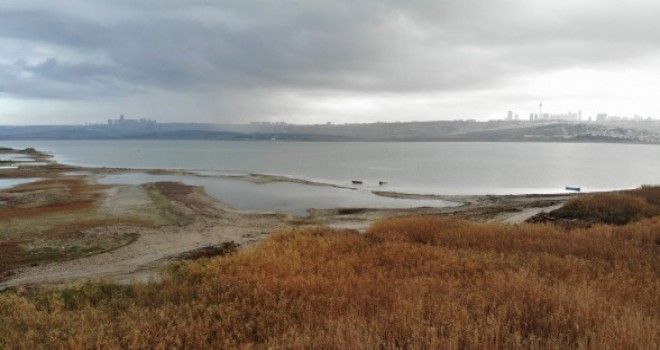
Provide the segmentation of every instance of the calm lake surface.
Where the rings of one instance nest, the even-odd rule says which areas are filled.
[[[4,189],[13,187],[18,185],[23,184],[34,182],[41,180],[40,178],[25,178],[21,179],[0,179],[0,189]]]
[[[54,154],[59,162],[83,166],[212,170],[233,173],[254,173],[280,175],[352,187],[351,180],[363,181],[362,189],[428,194],[493,194],[562,193],[565,186],[582,187],[583,191],[597,191],[638,187],[645,184],[660,184],[660,146],[653,145],[534,143],[367,143],[205,141],[2,141],[0,146],[19,148],[32,147]],[[380,180],[388,183],[379,187]]]
[[[173,181],[182,182],[189,185],[204,187],[208,194],[239,209],[253,211],[274,211],[287,212],[302,216],[306,215],[308,208],[324,209],[339,208],[403,208],[426,207],[443,207],[460,205],[461,203],[438,200],[421,200],[388,198],[375,195],[369,191],[362,189],[355,190],[322,186],[313,186],[296,183],[284,182],[257,184],[247,181],[222,178],[170,175],[153,175],[142,173],[127,173],[123,174],[104,176],[97,181],[103,184],[121,184],[136,185],[150,182],[167,181]]]

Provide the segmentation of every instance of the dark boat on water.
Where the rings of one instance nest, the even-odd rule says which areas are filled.
[[[564,188],[568,191],[572,191],[579,192],[581,191],[581,188],[579,187],[567,186]]]

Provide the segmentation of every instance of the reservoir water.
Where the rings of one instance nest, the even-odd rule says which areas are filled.
[[[192,169],[233,173],[254,173],[280,175],[352,187],[352,181],[362,181],[361,189],[427,194],[493,194],[562,193],[566,186],[577,186],[586,191],[598,191],[639,187],[645,184],[660,184],[660,145],[548,143],[366,143],[211,141],[142,141],[132,140],[104,141],[2,141],[0,146],[19,148],[32,147],[54,154],[58,162],[84,166],[138,168]]]
[[[19,185],[34,182],[36,182],[43,179],[37,178],[24,178],[20,179],[0,179],[0,189],[5,189],[13,187]]]
[[[125,173],[123,174],[104,176],[97,181],[103,184],[122,184],[135,185],[149,182],[168,181],[182,182],[189,185],[204,187],[208,194],[239,209],[253,211],[272,211],[287,212],[299,215],[306,215],[309,208],[323,209],[340,208],[397,208],[438,207],[457,206],[461,203],[440,200],[404,199],[398,199],[378,196],[366,190],[356,190],[323,186],[312,186],[298,183],[280,182],[261,184],[240,180],[223,178],[173,175],[152,175],[144,173]]]

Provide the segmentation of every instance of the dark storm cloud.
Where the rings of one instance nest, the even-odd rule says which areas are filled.
[[[75,14],[57,14],[40,11],[26,10],[15,11],[9,10],[2,10],[0,13],[0,36],[39,42],[49,43],[66,46],[81,47],[93,47],[103,45],[106,40],[104,28],[92,23],[76,17]]]
[[[660,10],[660,6],[651,1],[614,1],[542,2],[517,0],[487,1],[293,1],[116,1],[95,9],[94,2],[72,2],[60,8],[45,2],[39,6],[0,4],[0,39],[11,39],[11,45],[48,49],[49,55],[42,57],[32,51],[23,55],[3,53],[0,59],[0,93],[21,97],[83,98],[157,89],[190,93],[210,89],[231,91],[316,89],[324,91],[389,93],[394,92],[443,91],[488,87],[514,79],[521,75],[569,67],[580,67],[625,62],[657,52],[660,39],[660,27],[654,17]]]
[[[15,95],[27,98],[44,98],[71,99],[92,98],[101,95],[107,96],[118,95],[116,70],[112,67],[88,63],[76,64],[61,64],[54,58],[49,58],[44,61],[34,65],[29,64],[24,61],[19,61],[13,64],[0,64],[0,93]]]

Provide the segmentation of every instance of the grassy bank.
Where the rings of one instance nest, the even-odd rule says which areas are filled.
[[[428,217],[414,217],[378,222],[364,235],[324,228],[315,228],[277,233],[256,248],[220,258],[172,265],[163,283],[123,286],[95,282],[61,291],[19,291],[0,294],[0,348],[38,349],[119,348],[232,348],[419,349],[514,348],[655,349],[660,342],[660,220],[656,217],[620,226],[595,225],[589,228],[567,230],[549,225],[529,224],[516,227]]]
[[[552,212],[551,216],[557,219],[576,220],[621,225],[642,219],[660,215],[660,187],[656,186],[646,186],[641,188],[613,193],[581,196],[570,200],[561,208]]]

